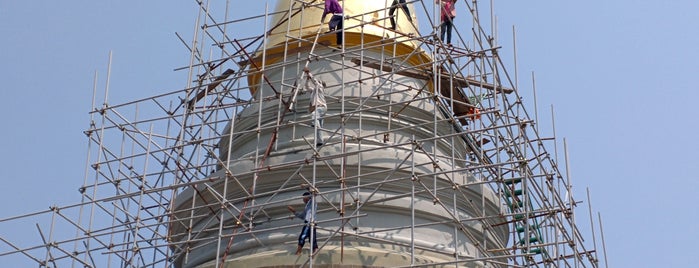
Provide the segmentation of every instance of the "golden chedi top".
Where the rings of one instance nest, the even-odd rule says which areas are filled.
[[[430,62],[430,57],[419,46],[420,42],[414,38],[419,35],[417,27],[418,23],[412,4],[407,4],[407,8],[410,12],[410,20],[400,5],[395,7],[393,13],[396,25],[396,31],[392,30],[390,12],[393,0],[343,0],[339,2],[343,9],[344,47],[346,51],[363,45],[364,49],[374,49],[399,58],[403,57],[406,63],[414,65]],[[305,5],[299,1],[289,0],[279,0],[274,11],[268,31],[266,43],[257,53],[253,60],[257,64],[258,68],[262,66],[262,52],[266,52],[264,65],[267,66],[282,61],[284,56],[298,52],[308,52],[316,44],[315,51],[332,46],[336,50],[335,39],[335,33],[329,33],[328,21],[333,14],[328,14],[321,24],[321,19],[324,9],[324,0],[308,0]]]

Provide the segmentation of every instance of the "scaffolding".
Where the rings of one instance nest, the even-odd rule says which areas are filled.
[[[516,82],[499,55],[501,48],[494,33],[492,5],[483,9],[476,0],[457,2],[460,24],[470,19],[472,27],[455,26],[453,46],[440,40],[440,5],[431,0],[405,0],[406,10],[389,0],[367,5],[361,12],[351,8],[352,0],[340,1],[345,9],[343,31],[330,32],[318,19],[323,9],[323,0],[279,1],[276,10],[243,18],[229,18],[230,3],[195,1],[199,13],[192,42],[181,41],[191,53],[190,64],[177,70],[187,72],[189,82],[184,88],[120,104],[110,104],[95,86],[90,126],[85,132],[89,147],[84,181],[79,190],[82,202],[0,220],[0,224],[35,221],[41,242],[12,241],[0,235],[0,256],[21,256],[41,267],[215,267],[252,266],[255,254],[275,253],[289,265],[259,263],[255,266],[278,267],[348,265],[373,267],[599,267],[607,263],[599,250],[594,226],[600,226],[589,212],[589,231],[581,231],[576,222],[576,208],[581,202],[573,197],[570,177],[559,164],[556,137],[542,137],[536,115],[527,111]],[[302,222],[290,220],[287,205],[301,209],[300,193],[310,191],[318,211],[310,225],[318,228],[319,254],[292,256]],[[324,89],[327,111],[308,110],[313,88],[307,87],[307,80]],[[354,260],[372,248],[382,248],[387,260],[372,259]],[[333,45],[338,32],[345,43]],[[397,20],[398,29],[391,27],[390,19]],[[491,14],[485,22],[480,14]]]

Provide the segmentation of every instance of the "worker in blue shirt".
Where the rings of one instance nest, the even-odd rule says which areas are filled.
[[[315,224],[315,216],[316,208],[315,202],[312,201],[311,192],[304,192],[302,196],[303,196],[303,201],[305,205],[303,212],[297,213],[292,206],[287,206],[288,210],[294,214],[297,217],[304,220],[304,225],[298,239],[298,244],[297,249],[295,254],[300,255],[302,251],[306,239],[310,239],[312,247],[312,252],[315,253],[318,248],[316,238],[317,238]]]

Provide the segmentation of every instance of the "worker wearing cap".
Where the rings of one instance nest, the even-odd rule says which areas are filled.
[[[300,255],[306,239],[310,239],[312,247],[312,252],[315,253],[318,248],[316,239],[317,238],[315,225],[312,229],[311,227],[312,224],[315,219],[315,215],[316,207],[314,203],[310,192],[304,192],[302,196],[303,196],[303,202],[305,203],[305,207],[303,212],[297,213],[291,205],[286,208],[290,211],[297,217],[304,220],[304,225],[298,239],[298,244],[296,252],[296,255]],[[311,234],[311,228],[313,233]]]

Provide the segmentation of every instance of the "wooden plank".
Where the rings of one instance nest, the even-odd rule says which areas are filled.
[[[215,78],[215,80],[207,85],[206,89],[202,90],[199,91],[195,97],[188,102],[188,105],[189,109],[193,109],[194,104],[208,94],[215,88],[231,75],[235,73],[235,71],[231,69],[228,69],[225,71],[220,75]]]
[[[464,88],[471,86],[479,87],[490,90],[496,91],[496,94],[499,90],[509,95],[513,90],[508,88],[498,87],[492,84],[479,81],[469,78],[465,78],[459,75],[454,75],[453,78],[454,83],[457,87]],[[397,74],[422,80],[432,80],[433,75],[431,70],[422,68],[420,69],[408,69],[395,72]],[[363,64],[362,65],[370,68],[379,69],[388,72],[393,72],[393,68],[388,64],[380,64],[379,62],[371,60],[362,60],[358,58],[354,58],[350,60],[357,65]],[[448,85],[450,80],[449,78],[451,74],[445,71],[441,71],[440,74],[442,85],[446,80]]]

